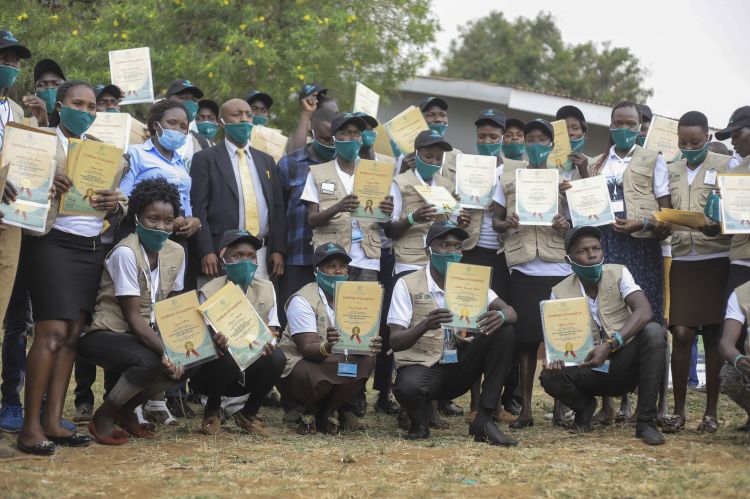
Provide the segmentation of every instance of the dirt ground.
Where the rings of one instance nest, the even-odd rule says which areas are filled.
[[[668,436],[666,446],[649,447],[634,438],[634,429],[610,426],[581,437],[553,427],[543,416],[551,407],[551,400],[537,388],[534,403],[535,427],[512,433],[522,441],[517,448],[507,449],[474,443],[468,436],[464,418],[450,418],[450,429],[433,432],[432,440],[415,443],[401,440],[394,418],[369,411],[365,419],[369,427],[368,432],[328,436],[301,437],[281,422],[281,410],[264,408],[262,412],[275,433],[271,438],[263,439],[240,434],[232,422],[225,426],[226,432],[215,438],[199,434],[200,418],[182,421],[178,427],[161,428],[155,440],[136,440],[123,447],[108,447],[95,444],[83,449],[61,449],[53,458],[18,457],[0,462],[0,497],[213,497],[217,496],[318,497],[427,497],[442,496],[501,497],[656,497],[750,497],[750,436],[732,430],[744,422],[744,414],[722,395],[719,410],[721,427],[717,435],[705,436],[694,431],[702,414],[704,394],[689,392],[688,429],[678,436]],[[71,416],[74,407],[69,402],[65,412]],[[458,402],[468,408],[468,396]]]

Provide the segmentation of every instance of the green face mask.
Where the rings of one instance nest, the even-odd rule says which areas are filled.
[[[361,132],[362,141],[362,145],[366,147],[370,147],[374,145],[378,133],[373,130],[366,130]]]
[[[503,143],[501,147],[503,154],[506,158],[516,160],[520,160],[525,149],[524,143],[513,143],[505,144]]]
[[[441,275],[446,275],[447,269],[449,263],[456,263],[460,262],[462,258],[462,254],[458,253],[445,253],[439,254],[431,251],[430,257],[431,263],[435,268]]]
[[[497,156],[500,152],[503,143],[491,144],[481,143],[477,143],[477,150],[479,155],[486,156]]]
[[[231,263],[224,262],[226,274],[230,281],[246,289],[252,282],[255,274],[259,266],[248,258],[239,262]]]
[[[363,143],[358,140],[341,141],[334,139],[336,156],[340,157],[346,161],[352,162],[357,158]]]
[[[632,130],[628,128],[618,128],[609,130],[613,141],[616,147],[621,150],[628,150],[635,144],[639,134],[639,130]]]
[[[70,133],[77,137],[78,137],[85,133],[93,123],[95,119],[95,115],[92,115],[88,112],[75,109],[62,105],[60,112],[60,122]]]
[[[643,136],[639,135],[636,140],[636,144],[642,147],[644,146],[646,138],[646,136]]]
[[[422,179],[429,182],[440,169],[442,165],[435,165],[426,163],[420,159],[418,152],[415,155],[416,169]]]
[[[203,121],[196,124],[198,131],[201,135],[205,137],[209,140],[213,140],[217,133],[218,129],[218,124],[210,121]]]
[[[136,231],[141,243],[147,250],[157,252],[162,249],[167,239],[171,236],[171,232],[162,231],[154,229],[150,229],[143,226],[136,218]]]
[[[577,264],[570,259],[567,255],[566,258],[570,264],[573,271],[582,281],[594,282],[597,283],[600,281],[603,270],[604,261],[593,265],[585,266]]]
[[[348,280],[348,275],[328,275],[319,270],[316,273],[316,281],[320,288],[327,294],[331,296],[334,296],[335,287],[337,282],[343,282]]]
[[[570,141],[572,152],[580,153],[582,150],[585,144],[585,137],[583,137],[579,139],[571,139]]]
[[[112,107],[114,108],[107,108],[105,112],[110,113],[119,113],[120,111],[116,108]]]
[[[335,147],[328,146],[317,141],[313,134],[313,139],[312,146],[316,153],[322,160],[327,162],[332,160],[336,153]]]
[[[253,124],[249,122],[242,122],[238,123],[224,123],[224,128],[227,135],[238,144],[244,146],[249,141],[252,130]]]
[[[197,102],[190,100],[181,101],[187,112],[188,122],[192,122],[194,120],[198,110],[199,106]]]
[[[47,113],[50,114],[54,111],[55,104],[57,99],[57,88],[47,88],[43,90],[36,93],[37,97],[41,98],[45,102]]]
[[[430,124],[429,127],[431,130],[436,131],[440,134],[441,137],[444,137],[445,133],[447,132],[448,124],[436,123],[432,124]]]
[[[21,69],[6,65],[0,65],[0,89],[12,87],[15,83],[20,72]]]
[[[689,164],[694,165],[700,165],[705,159],[708,153],[708,142],[707,140],[703,147],[699,149],[680,149],[683,158],[685,158]]]
[[[268,122],[268,117],[263,115],[253,115],[253,119],[252,121],[253,125],[265,126]]]
[[[552,145],[545,145],[537,143],[532,144],[526,144],[525,148],[529,161],[530,165],[535,166],[543,165],[546,161],[553,148]]]
[[[394,140],[390,140],[391,149],[395,158],[398,158],[402,154],[400,149]]]

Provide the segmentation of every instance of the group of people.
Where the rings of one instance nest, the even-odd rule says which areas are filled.
[[[583,433],[617,419],[613,397],[620,397],[639,438],[652,445],[664,443],[662,432],[677,433],[686,426],[685,402],[691,353],[697,335],[702,335],[706,356],[706,407],[698,431],[715,432],[720,387],[750,415],[750,369],[745,328],[750,312],[750,236],[724,236],[714,222],[695,232],[656,221],[651,214],[661,207],[700,211],[716,185],[716,173],[750,173],[750,105],[738,109],[715,138],[732,141],[733,155],[721,142],[712,142],[705,114],[690,110],[679,119],[680,160],[641,148],[653,114],[647,106],[625,101],[612,108],[609,143],[601,155],[586,156],[587,119],[571,104],[556,110],[556,120],[565,120],[572,149],[570,171],[561,171],[559,210],[551,226],[522,224],[515,209],[517,168],[545,168],[556,137],[548,120],[521,121],[489,108],[475,120],[476,154],[497,158],[497,185],[491,205],[446,215],[418,195],[415,185],[443,186],[454,193],[458,150],[448,142],[448,101],[429,96],[418,105],[429,128],[415,138],[413,152],[402,153],[394,143],[391,156],[375,152],[377,117],[340,112],[328,89],[314,82],[301,87],[299,123],[289,138],[287,154],[278,161],[249,145],[253,127],[271,126],[273,98],[258,90],[218,105],[189,80],[177,79],[151,108],[145,121],[149,137],[141,144],[131,144],[122,159],[125,173],[117,189],[97,191],[90,202],[104,217],[59,215],[60,197],[73,186],[65,170],[70,139],[99,140],[86,134],[98,112],[120,112],[120,88],[67,79],[59,64],[47,58],[34,66],[35,88],[21,100],[36,126],[55,131],[58,147],[49,214],[43,235],[0,223],[0,314],[3,318],[1,429],[18,433],[17,450],[51,456],[58,446],[122,445],[132,438],[154,438],[156,421],[168,424],[190,412],[187,399],[203,404],[201,431],[215,436],[229,417],[244,432],[266,437],[272,431],[258,411],[278,389],[285,418],[301,435],[363,429],[366,381],[374,376],[375,410],[396,416],[406,439],[425,439],[446,424],[440,415],[460,415],[464,411],[452,400],[470,391],[469,433],[478,442],[510,447],[523,429],[534,425],[531,402],[539,348],[544,339],[539,304],[542,300],[587,297],[595,347],[577,367],[545,361],[540,380],[543,388],[555,401],[552,424]],[[154,304],[176,294],[196,291],[202,303],[230,282],[238,285],[275,337],[243,372],[228,353],[228,338],[220,331],[211,332],[219,357],[187,370],[167,359],[154,316]],[[479,334],[458,344],[457,359],[443,360],[443,325],[453,318],[445,299],[446,270],[451,261],[492,267],[486,312],[478,320]],[[340,335],[334,326],[337,281],[379,281],[385,290],[380,335],[369,343],[370,356],[334,353]],[[573,180],[605,175],[617,221],[608,227],[572,226],[564,195]],[[352,215],[361,202],[353,188],[360,158],[393,163],[394,175],[390,193],[377,206],[389,219],[379,223]],[[25,109],[7,96],[32,53],[8,30],[0,30],[0,141],[8,123],[23,121]],[[75,373],[76,423],[88,423],[89,436],[61,416],[72,373]],[[104,400],[97,408],[92,389],[98,366],[104,369]],[[666,416],[666,380],[670,361],[674,396],[674,416]],[[515,416],[509,435],[498,426],[503,410]],[[20,188],[7,182],[2,202],[13,202]],[[630,415],[627,395],[637,389],[639,406]],[[34,332],[27,356],[26,338]]]

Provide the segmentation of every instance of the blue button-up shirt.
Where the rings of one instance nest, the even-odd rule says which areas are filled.
[[[130,157],[130,167],[120,184],[120,189],[125,195],[129,196],[136,185],[144,180],[153,178],[162,177],[177,187],[179,193],[181,206],[181,215],[188,217],[192,216],[192,209],[190,195],[192,180],[181,156],[175,152],[170,160],[161,155],[150,139],[143,144],[131,145],[128,150]]]
[[[287,252],[285,262],[290,265],[312,265],[313,248],[311,243],[312,237],[312,230],[308,224],[308,210],[306,205],[299,200],[304,188],[310,165],[318,164],[319,162],[311,156],[305,146],[282,157],[278,164],[280,182],[287,210]]]

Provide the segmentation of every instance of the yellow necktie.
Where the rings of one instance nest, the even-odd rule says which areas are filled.
[[[250,169],[244,149],[238,149],[240,180],[242,191],[245,219],[245,230],[256,236],[259,234],[259,221],[256,195],[253,181],[250,173]]]

